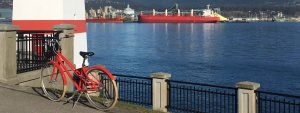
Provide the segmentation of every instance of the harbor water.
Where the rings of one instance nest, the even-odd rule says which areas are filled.
[[[282,23],[262,22],[260,23],[230,23],[178,24],[154,23],[150,24],[134,23],[125,23],[121,24],[113,23],[87,23],[88,45],[88,49],[95,52],[95,56],[89,59],[90,64],[103,64],[114,73],[121,74],[139,76],[148,76],[153,72],[167,72],[172,74],[172,79],[186,81],[212,84],[230,86],[234,87],[235,83],[242,81],[251,81],[261,83],[260,90],[300,95],[300,23],[294,23],[290,22]]]

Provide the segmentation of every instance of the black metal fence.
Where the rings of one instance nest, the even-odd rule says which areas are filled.
[[[185,82],[170,80],[168,80],[168,105],[167,107],[169,111],[174,112],[183,112],[218,113],[237,113],[237,90],[236,88],[204,84]],[[136,104],[149,107],[152,106],[152,79],[147,77],[141,77],[122,75],[115,75],[117,78],[117,83],[119,91],[119,100],[122,101]]]
[[[119,100],[140,105],[150,107],[148,106],[152,106],[152,80],[151,78],[143,77],[130,76],[122,75],[114,75],[116,76],[116,80],[119,92]]]
[[[46,52],[45,51],[47,46],[53,46],[52,43],[50,43],[51,40],[58,39],[59,33],[61,32],[53,31],[17,31],[16,47],[17,49],[17,74],[30,71],[40,69],[42,65],[45,61],[44,57]]]
[[[194,83],[178,81],[170,80],[168,81],[169,87],[169,103],[168,110],[172,112],[187,112],[208,113],[237,113],[237,88],[220,86],[206,84]]]
[[[260,91],[256,91],[257,99],[257,104],[256,102],[257,108],[257,113],[300,113],[300,96],[296,96],[285,94],[281,94],[269,92]]]

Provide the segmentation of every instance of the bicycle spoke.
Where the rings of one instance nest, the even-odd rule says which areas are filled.
[[[64,84],[63,79],[61,75],[61,74],[57,68],[53,67],[53,64],[49,62],[49,63],[45,65],[42,69],[41,78],[41,84],[43,91],[45,95],[46,96],[51,100],[55,101],[59,101],[64,97],[66,89],[66,86]]]
[[[99,69],[91,69],[88,73],[87,77],[91,78],[92,81],[89,81],[91,86],[86,86],[87,90],[88,90],[86,94],[87,98],[91,104],[97,108],[98,109],[108,109],[112,108],[115,104],[117,100],[117,91],[116,86],[114,81],[110,81],[112,80],[108,77],[108,74],[104,73],[105,72]],[[91,85],[94,85],[97,84],[97,87]],[[96,82],[98,83],[95,83]]]

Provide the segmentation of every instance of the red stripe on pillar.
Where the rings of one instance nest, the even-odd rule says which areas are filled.
[[[79,33],[86,32],[86,21],[84,20],[13,20],[12,23],[20,27],[20,30],[53,30],[52,26],[59,24],[71,24],[75,25],[75,33]]]

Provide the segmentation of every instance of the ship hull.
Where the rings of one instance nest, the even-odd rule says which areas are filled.
[[[218,17],[214,17],[198,16],[173,16],[157,15],[139,15],[139,22],[146,23],[215,23],[220,21],[220,18]]]
[[[86,22],[93,23],[123,23],[123,19],[116,18],[112,19],[103,19],[99,18],[101,19],[86,19]]]

